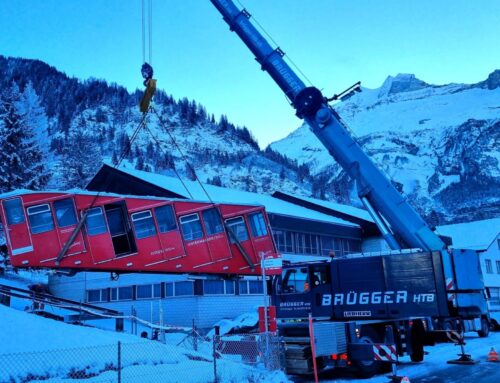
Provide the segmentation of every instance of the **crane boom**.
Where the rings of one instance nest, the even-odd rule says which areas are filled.
[[[359,197],[373,218],[391,248],[396,249],[403,247],[421,248],[426,251],[441,250],[447,247],[441,240],[428,226],[357,143],[334,109],[329,105],[319,89],[306,86],[283,58],[284,54],[279,48],[274,49],[250,21],[251,16],[245,9],[241,10],[230,0],[210,0],[221,14],[231,30],[235,32],[252,52],[264,71],[268,73],[288,97],[296,111],[297,116],[305,120],[330,154],[356,182]],[[405,244],[399,244],[394,234]]]

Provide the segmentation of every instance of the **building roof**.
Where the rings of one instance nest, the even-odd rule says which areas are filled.
[[[500,231],[500,217],[492,219],[455,224],[439,226],[436,228],[436,232],[441,235],[445,235],[452,238],[454,248],[460,248],[478,250],[486,250],[489,246],[496,238]]]
[[[287,216],[296,217],[339,225],[354,227],[360,227],[357,224],[335,217],[325,214],[267,195],[222,187],[206,184],[201,184],[196,181],[184,180],[174,177],[146,172],[121,166],[117,168],[104,164],[99,173],[104,170],[115,170],[136,178],[162,189],[172,192],[176,195],[190,199],[205,201],[212,201],[218,203],[230,203],[263,205],[268,213],[272,213]]]

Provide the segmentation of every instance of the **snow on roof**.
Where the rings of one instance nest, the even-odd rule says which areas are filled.
[[[484,250],[488,248],[491,243],[497,236],[500,232],[500,217],[492,219],[455,224],[439,226],[435,229],[438,234],[448,236],[452,238],[454,248],[461,248],[477,250]]]
[[[295,197],[300,199],[314,204],[319,205],[332,210],[354,217],[370,222],[374,222],[370,215],[366,210],[354,207],[355,206],[345,205],[334,202],[322,200],[309,197],[305,197],[299,196],[301,197]]]
[[[206,184],[202,184],[204,188],[196,181],[184,180],[180,181],[178,178],[146,172],[119,166],[118,170],[167,190],[186,197],[186,198],[205,201],[209,200],[208,194],[213,201],[219,203],[252,204],[259,205],[263,205],[268,213],[273,213],[283,215],[309,219],[329,223],[354,227],[359,227],[359,225],[287,202],[267,195],[227,188]]]

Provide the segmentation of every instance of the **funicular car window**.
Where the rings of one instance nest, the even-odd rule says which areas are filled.
[[[89,210],[86,220],[87,231],[89,235],[96,235],[108,232],[107,231],[106,223],[103,214],[101,207],[97,207]]]
[[[249,220],[252,233],[254,237],[258,237],[267,235],[267,230],[263,214],[260,212],[256,213],[254,213],[249,215]]]
[[[156,229],[152,215],[151,210],[135,213],[131,215],[134,227],[135,233],[137,238],[140,239],[156,235]]]
[[[49,231],[54,229],[54,225],[50,208],[49,204],[44,204],[27,208],[28,218],[32,234],[36,234]]]
[[[309,283],[308,268],[294,268],[284,270],[282,276],[282,291],[285,293],[301,293],[309,291],[310,287]]]
[[[228,229],[232,231],[236,237],[239,242],[244,241],[249,239],[248,233],[243,217],[239,217],[235,218],[229,219],[225,221],[228,227]],[[230,238],[231,243],[235,243],[235,241],[231,235]]]
[[[189,241],[204,237],[199,217],[197,213],[194,214],[192,214],[180,217],[180,221],[182,233],[184,239]]]
[[[74,225],[77,223],[73,199],[69,198],[64,199],[60,200],[54,202],[54,206],[57,222],[59,227],[66,227]]]
[[[7,224],[12,225],[22,223],[25,221],[21,200],[20,198],[16,198],[12,199],[3,201],[3,206],[5,210],[6,214]]]
[[[216,208],[212,208],[202,212],[205,228],[207,235],[213,235],[219,233],[223,231],[223,227],[221,218],[219,212]]]
[[[166,206],[161,206],[154,209],[159,230],[162,234],[170,231],[176,230],[177,228],[175,217],[173,209],[170,205],[164,205]]]

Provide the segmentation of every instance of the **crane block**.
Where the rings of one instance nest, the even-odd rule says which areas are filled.
[[[145,114],[148,110],[153,96],[156,90],[156,84],[157,80],[155,79],[151,79],[147,81],[146,89],[142,98],[140,102],[140,111]]]

